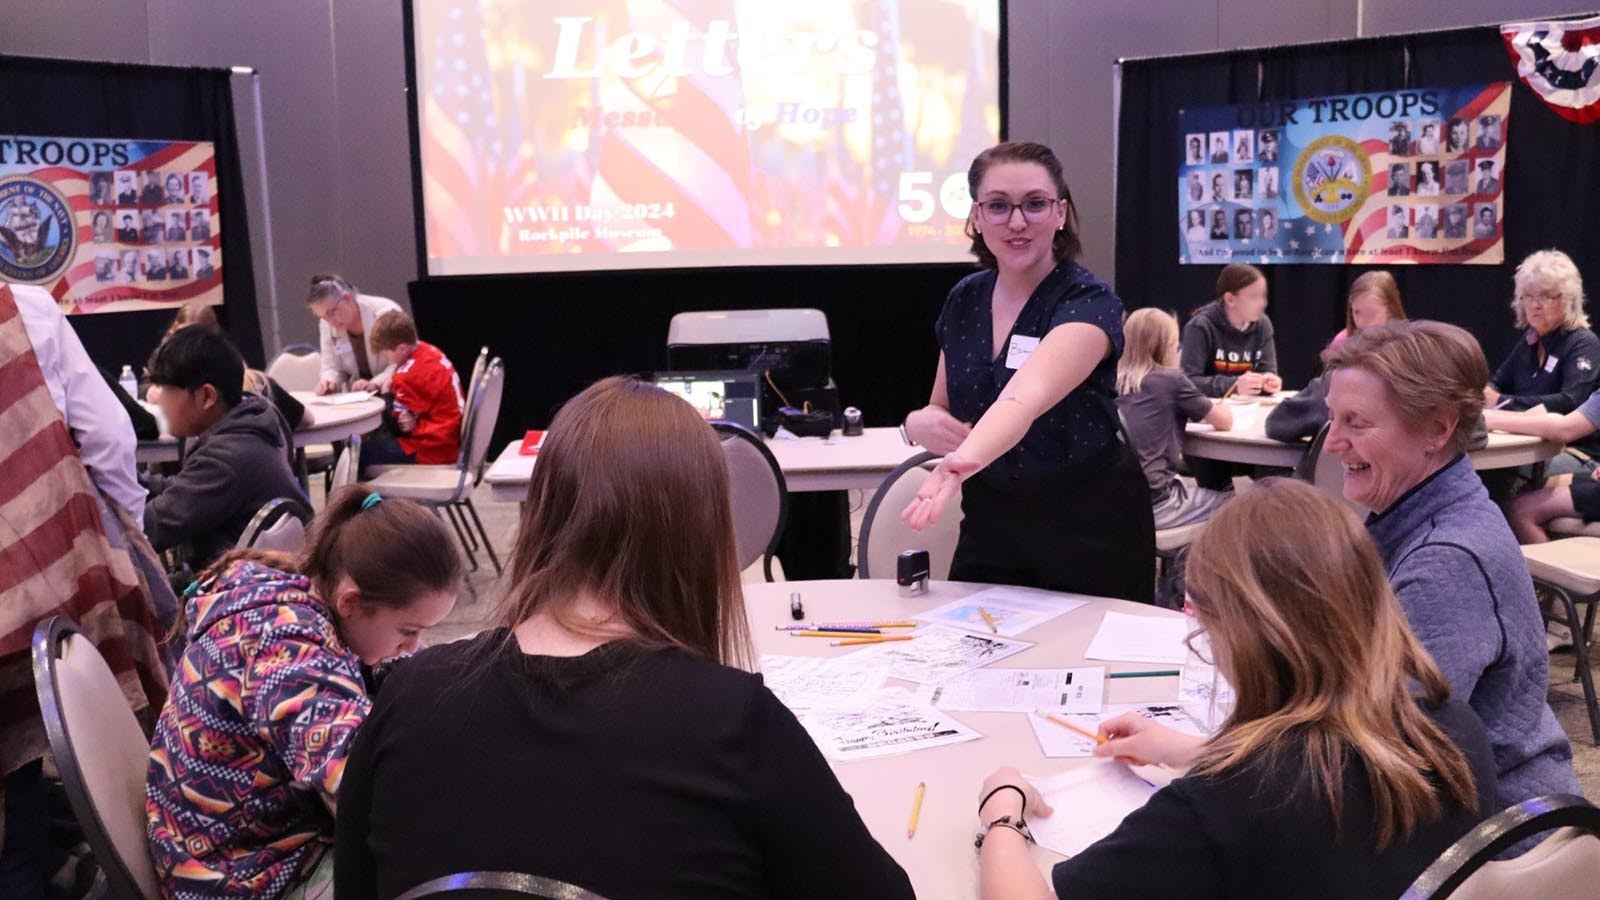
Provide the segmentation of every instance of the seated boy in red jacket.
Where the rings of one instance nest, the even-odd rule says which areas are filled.
[[[361,466],[397,464],[454,464],[459,456],[462,418],[462,397],[458,374],[447,357],[436,347],[418,339],[413,320],[403,311],[391,311],[380,316],[374,323],[370,344],[385,364],[396,366],[392,383],[394,436],[386,429],[362,439]]]

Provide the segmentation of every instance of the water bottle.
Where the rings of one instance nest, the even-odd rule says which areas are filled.
[[[124,365],[121,370],[118,380],[120,387],[131,397],[137,398],[137,392],[138,388],[137,379],[130,365]]]

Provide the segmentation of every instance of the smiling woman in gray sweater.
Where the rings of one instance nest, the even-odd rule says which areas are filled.
[[[1482,406],[1487,367],[1477,341],[1462,329],[1436,322],[1408,321],[1363,330],[1336,348],[1328,357],[1330,430],[1324,446],[1345,465],[1344,495],[1349,500],[1374,512],[1367,523],[1413,631],[1433,656],[1456,696],[1465,698],[1487,728],[1498,771],[1500,807],[1550,793],[1581,793],[1572,765],[1569,743],[1546,701],[1548,662],[1543,625],[1526,564],[1508,524],[1488,495],[1465,452]]]

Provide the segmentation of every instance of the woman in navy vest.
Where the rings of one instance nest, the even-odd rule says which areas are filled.
[[[936,326],[941,355],[929,404],[906,418],[907,437],[944,457],[902,516],[915,530],[937,521],[944,504],[960,492],[963,522],[949,577],[956,580],[1010,584],[1150,601],[1153,595],[1154,528],[1143,477],[1135,454],[1121,441],[1115,405],[1115,368],[1123,345],[1122,304],[1110,288],[1074,261],[1081,247],[1073,204],[1058,158],[1044,145],[1020,142],[999,144],[978,155],[969,169],[968,184],[975,201],[966,229],[983,270],[963,279],[950,292]]]

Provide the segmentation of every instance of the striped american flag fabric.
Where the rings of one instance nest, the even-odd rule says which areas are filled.
[[[59,411],[55,407],[9,286],[0,285],[0,775],[38,758],[48,749],[32,679],[30,646],[33,629],[39,621],[58,614],[72,618],[106,659],[133,710],[165,702],[166,678],[159,661],[152,604],[127,551],[113,549],[106,536],[97,495]]]

